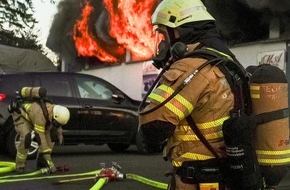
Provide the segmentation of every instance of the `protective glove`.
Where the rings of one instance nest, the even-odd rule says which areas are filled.
[[[60,126],[59,128],[57,128],[56,134],[57,132],[57,137],[59,145],[62,145],[63,143],[63,130]]]
[[[158,154],[162,152],[164,147],[164,144],[148,144],[148,142],[145,146],[145,149],[147,153],[152,154]]]
[[[17,101],[15,100],[11,102],[8,107],[8,112],[11,113],[15,112],[19,114],[21,114],[20,107],[20,103]]]

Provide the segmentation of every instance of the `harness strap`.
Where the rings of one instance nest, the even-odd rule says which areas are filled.
[[[176,172],[181,178],[185,180],[190,180],[187,182],[201,183],[208,182],[220,182],[224,181],[225,164],[225,160],[223,159],[217,159],[213,158],[215,159],[204,160],[194,161],[185,161],[181,166],[177,168]]]
[[[254,121],[258,124],[261,124],[276,120],[284,118],[289,117],[289,109],[287,108],[283,109],[277,110],[271,112],[261,113],[254,116],[253,117]]]
[[[189,125],[193,131],[197,136],[200,140],[216,158],[220,158],[219,156],[214,149],[209,143],[201,132],[197,126],[195,122],[191,116],[187,116],[189,117],[186,117],[186,119]]]

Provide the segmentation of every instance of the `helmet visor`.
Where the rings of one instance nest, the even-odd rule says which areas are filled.
[[[158,48],[160,48],[159,44],[164,41],[168,41],[168,39],[166,33],[166,28],[165,30],[161,30],[163,29],[157,25],[156,24],[153,28],[153,34],[155,35],[154,48],[153,55],[154,57],[158,57],[158,54],[159,56],[161,50]]]

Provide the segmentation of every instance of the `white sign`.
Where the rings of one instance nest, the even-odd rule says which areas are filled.
[[[268,64],[279,67],[281,70],[285,71],[285,60],[286,62],[285,55],[285,50],[278,50],[274,51],[262,52],[258,53],[258,63],[259,65],[264,64]]]
[[[146,95],[151,87],[154,83],[154,82],[158,75],[160,71],[150,62],[148,61],[143,63],[143,83],[142,98]]]

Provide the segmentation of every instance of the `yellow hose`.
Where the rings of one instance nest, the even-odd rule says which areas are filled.
[[[129,179],[131,179],[145,184],[161,189],[167,189],[167,184],[165,183],[163,183],[149,179],[135,174],[129,173],[127,175],[126,173],[126,178]]]
[[[90,190],[100,190],[104,185],[107,181],[107,178],[99,178],[97,182],[94,186],[89,189]]]
[[[25,174],[15,175],[4,176],[0,177],[0,184],[3,183],[16,182],[34,180],[46,179],[55,178],[63,178],[68,177],[83,176],[95,174],[99,174],[101,170],[97,170],[89,172],[76,174],[60,175],[43,176],[39,177],[31,177],[37,175],[46,173],[45,169],[40,169],[40,170],[33,172]],[[135,174],[129,173],[125,175],[125,178],[134,180],[160,189],[167,189],[167,184],[149,179]],[[0,174],[3,173],[7,173],[15,170],[15,163],[13,162],[9,162],[1,161],[0,164]],[[92,190],[100,190],[104,185],[107,181],[107,178],[100,178],[94,186],[89,189]],[[8,178],[15,178],[13,179],[6,179]]]
[[[38,180],[47,179],[59,178],[74,177],[79,176],[94,175],[99,174],[100,170],[94,170],[94,171],[83,173],[74,174],[60,175],[50,175],[35,177],[29,177],[19,176],[25,178],[18,178],[8,179],[0,178],[0,184],[3,183],[19,182],[24,181]],[[19,175],[14,175],[17,176]],[[25,175],[24,173],[23,175]],[[6,178],[8,178],[7,176]]]
[[[13,162],[9,162],[1,161],[0,164],[0,173],[6,173],[11,172],[15,170],[15,165],[17,165]]]
[[[29,177],[38,175],[47,173],[47,170],[44,168],[30,173],[18,174],[15,175],[1,176],[0,179],[1,181],[1,179],[14,178]]]

